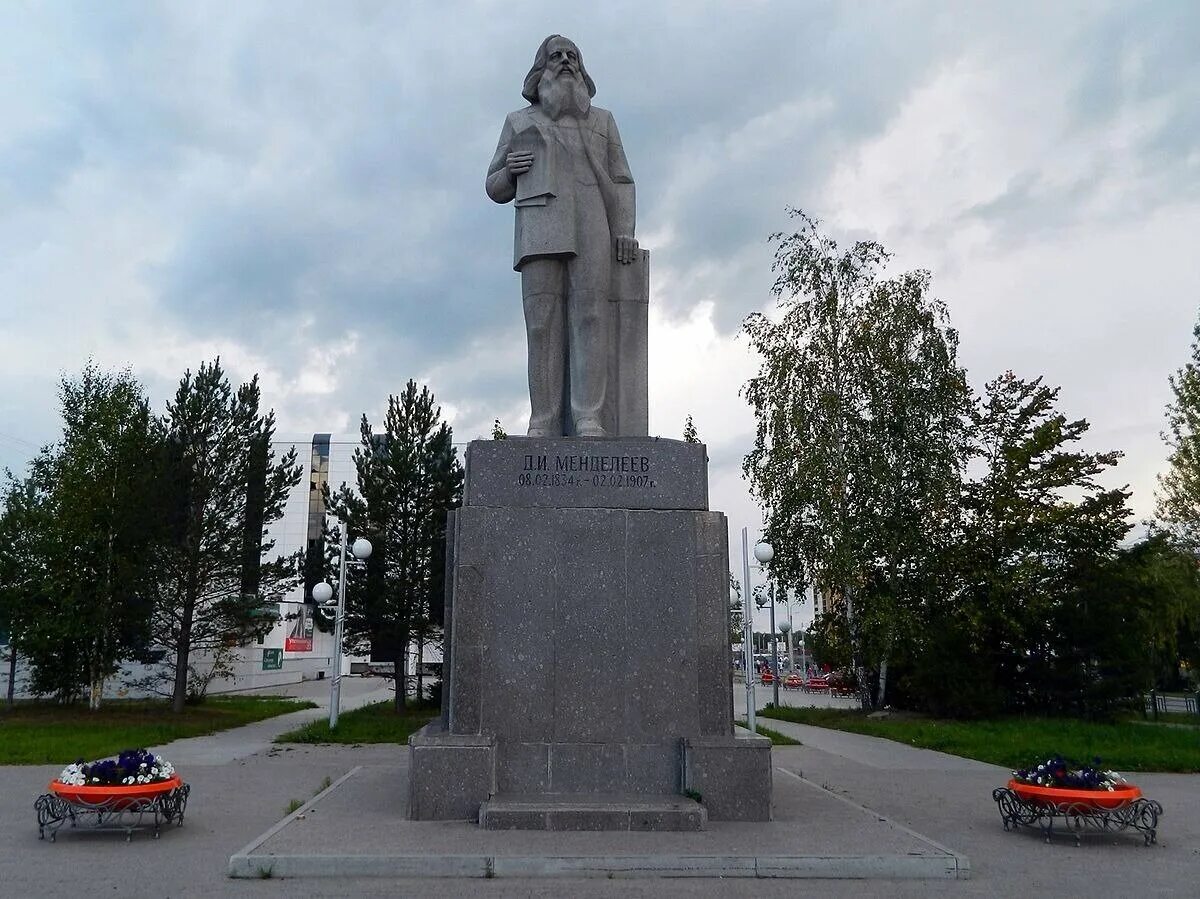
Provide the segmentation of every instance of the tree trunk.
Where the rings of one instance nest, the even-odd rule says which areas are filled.
[[[10,711],[15,707],[15,680],[17,661],[17,652],[16,645],[10,638],[9,676],[7,688],[7,706]]]
[[[416,681],[417,687],[416,696],[418,707],[423,699],[423,634],[418,634],[417,641]]]
[[[888,661],[886,657],[881,661],[878,684],[878,690],[876,706],[882,708],[885,702],[888,668]]]
[[[182,629],[176,647],[176,659],[175,674],[172,698],[172,710],[176,713],[182,713],[185,707],[187,688],[188,658],[190,650],[190,621],[188,621]]]
[[[176,713],[183,713],[187,695],[188,664],[189,660],[192,622],[194,610],[194,599],[189,596],[185,601],[184,613],[176,646],[176,656],[174,684],[172,698],[172,710]]]
[[[395,662],[396,689],[395,700],[395,711],[403,716],[406,712],[407,676],[407,648],[409,637],[409,632],[407,626],[402,631],[398,656]]]

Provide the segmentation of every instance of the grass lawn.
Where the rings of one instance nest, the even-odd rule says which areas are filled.
[[[275,743],[328,743],[351,744],[382,743],[406,743],[411,734],[422,727],[437,715],[437,709],[429,704],[411,705],[403,715],[396,714],[392,700],[386,700],[340,714],[336,730],[330,732],[328,718],[321,719],[279,736]]]
[[[758,734],[768,737],[773,745],[785,746],[790,745],[802,745],[800,741],[772,729],[764,727],[756,722],[756,729]]]
[[[187,706],[179,716],[172,712],[168,702],[159,700],[109,700],[93,713],[84,705],[65,706],[41,701],[18,703],[13,710],[0,712],[0,764],[67,764],[80,758],[91,761],[116,754],[125,749],[159,746],[177,739],[213,733],[297,710],[316,707],[310,702],[276,697],[242,696],[210,697],[201,705]]]
[[[913,716],[870,718],[860,711],[785,707],[760,710],[760,716],[881,737],[912,745],[988,762],[1012,769],[1023,767],[1057,754],[1087,764],[1098,755],[1104,767],[1122,771],[1200,772],[1200,729],[1126,722],[1105,724],[1066,719],[1032,718],[1008,718],[980,721],[952,721]]]

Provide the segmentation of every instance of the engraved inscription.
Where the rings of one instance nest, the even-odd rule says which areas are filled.
[[[573,454],[524,454],[522,468],[517,477],[517,486],[569,489],[588,488],[605,488],[643,490],[654,489],[657,485],[652,471],[650,457],[643,455]]]

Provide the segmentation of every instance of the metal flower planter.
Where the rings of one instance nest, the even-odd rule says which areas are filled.
[[[992,796],[998,807],[1006,831],[1024,827],[1041,829],[1047,842],[1051,841],[1056,821],[1060,822],[1078,843],[1083,833],[1089,830],[1101,833],[1110,833],[1132,828],[1142,834],[1146,845],[1156,843],[1158,817],[1164,813],[1161,804],[1142,796],[1141,790],[1130,784],[1113,790],[1085,790],[1037,786],[1010,780],[1006,786],[993,790]]]

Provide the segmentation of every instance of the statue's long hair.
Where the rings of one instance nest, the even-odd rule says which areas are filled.
[[[561,38],[570,42],[575,48],[577,55],[579,72],[587,88],[589,97],[594,97],[596,92],[595,84],[586,69],[581,51],[573,41],[560,35],[552,34],[543,40],[536,53],[533,65],[526,77],[523,84],[522,95],[527,101],[533,104],[538,102],[538,94],[539,82],[548,62],[548,46],[551,41],[557,38]]]

